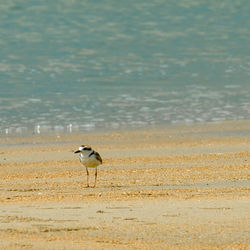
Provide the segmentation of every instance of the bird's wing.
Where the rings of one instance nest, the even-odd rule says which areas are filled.
[[[98,161],[100,161],[102,164],[102,159],[99,153],[97,152],[95,152],[95,155]]]

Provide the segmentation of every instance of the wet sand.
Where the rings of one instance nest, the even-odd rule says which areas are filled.
[[[142,130],[124,131],[106,131],[64,134],[65,135],[31,135],[27,137],[1,136],[0,141],[0,249],[250,249],[250,243],[250,199],[249,195],[250,143],[250,121],[238,122],[212,123],[202,125],[155,127]],[[86,188],[86,171],[73,152],[80,144],[89,144],[103,156],[103,165],[98,168],[97,188]],[[92,184],[95,177],[92,170],[90,180]]]

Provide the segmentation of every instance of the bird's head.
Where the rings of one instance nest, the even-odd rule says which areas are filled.
[[[90,146],[86,145],[81,145],[78,150],[73,153],[81,153],[86,152],[90,152],[92,149]]]

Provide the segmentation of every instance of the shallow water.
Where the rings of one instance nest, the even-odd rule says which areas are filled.
[[[1,47],[0,60],[0,133],[20,133],[31,131],[38,133],[49,131],[72,131],[91,130],[99,128],[111,128],[134,127],[159,124],[184,123],[229,120],[250,120],[250,73],[249,69],[250,53],[249,21],[250,5],[248,1],[211,1],[203,3],[195,0],[188,1],[182,0],[177,2],[160,0],[148,1],[92,1],[61,0],[37,2],[33,0],[25,1],[0,1],[0,43]]]

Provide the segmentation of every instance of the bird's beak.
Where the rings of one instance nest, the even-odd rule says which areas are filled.
[[[78,150],[73,153],[80,153],[80,150]]]

